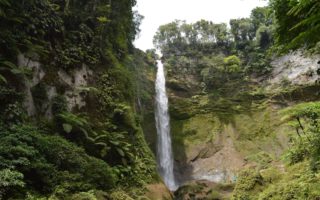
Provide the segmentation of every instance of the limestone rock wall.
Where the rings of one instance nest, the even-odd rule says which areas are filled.
[[[295,51],[275,59],[271,63],[273,70],[271,75],[268,81],[271,85],[277,84],[281,84],[281,82],[286,81],[291,82],[289,83],[299,85],[310,84],[314,84],[315,82],[320,80],[320,55],[315,55],[311,56],[306,55],[301,51]]]
[[[82,108],[87,104],[85,100],[87,93],[87,89],[90,79],[93,75],[93,71],[87,66],[83,64],[80,68],[75,68],[69,71],[59,69],[59,71],[54,71],[47,69],[38,61],[32,60],[21,53],[18,57],[18,66],[28,68],[32,73],[32,78],[25,81],[25,97],[24,106],[27,111],[29,116],[43,115],[51,119],[52,115],[51,109],[52,101],[58,94],[58,89],[64,95],[67,101],[67,106],[69,111],[76,109],[78,110]],[[37,101],[34,99],[37,98]]]
[[[320,55],[307,56],[301,51],[297,51],[277,58],[272,61],[273,70],[271,74],[258,82],[254,80],[248,82],[246,86],[228,88],[228,91],[235,94],[214,94],[221,88],[216,88],[208,93],[201,91],[201,80],[196,70],[186,70],[179,73],[175,72],[183,66],[173,69],[168,69],[167,75],[171,122],[171,130],[175,163],[175,173],[180,185],[193,180],[206,180],[214,182],[230,183],[235,181],[240,170],[246,167],[254,166],[261,167],[270,165],[281,166],[280,156],[287,147],[288,143],[288,134],[293,130],[281,121],[279,110],[294,103],[307,95],[311,95],[313,99],[318,98],[314,92],[314,85],[317,85],[320,78]],[[185,68],[196,69],[193,62],[187,62]],[[234,81],[236,86],[239,80],[229,80],[228,84]],[[302,95],[295,95],[296,90]],[[293,94],[289,93],[293,87]],[[170,63],[171,68],[175,67]],[[243,87],[243,91],[238,91]]]

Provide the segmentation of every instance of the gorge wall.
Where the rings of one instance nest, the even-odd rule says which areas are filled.
[[[168,83],[170,102],[170,108],[174,155],[176,167],[176,174],[181,182],[192,180],[207,180],[215,182],[234,182],[239,171],[245,167],[252,166],[280,165],[279,160],[288,143],[288,134],[292,131],[286,124],[281,121],[281,117],[278,113],[281,109],[299,102],[316,100],[320,97],[317,91],[320,87],[316,82],[319,78],[317,71],[320,67],[317,63],[320,56],[305,57],[298,52],[275,59],[272,63],[274,69],[271,74],[258,80],[253,78],[245,86],[236,81],[231,79],[221,87],[213,88],[213,91],[228,90],[219,95],[209,94],[203,90],[201,77],[199,73],[195,73],[191,70],[198,68],[197,64],[189,60],[188,65],[180,66],[169,65],[168,74]]]
[[[173,195],[164,184],[157,171],[155,161],[157,138],[155,122],[155,69],[157,57],[155,50],[140,51],[132,45],[138,32],[142,17],[131,8],[137,3],[133,0],[107,1],[103,0],[73,1],[52,0],[14,1],[0,0],[0,139],[0,199],[61,199],[65,200],[86,199],[94,200],[171,199],[230,199],[234,200],[251,199],[267,200],[272,199],[320,199],[320,151],[319,122],[320,118],[319,47],[317,31],[313,25],[320,22],[316,16],[303,23],[298,22],[305,17],[304,12],[312,6],[317,6],[308,14],[318,14],[319,3],[313,0],[302,5],[308,7],[296,9],[295,16],[280,16],[289,13],[287,1],[275,1],[274,7],[255,8],[249,18],[231,19],[230,25],[202,20],[191,24],[178,20],[160,27],[154,38],[154,45],[164,54],[162,58],[166,71],[175,177],[181,187]],[[301,47],[301,38],[307,36],[314,48],[286,52],[292,47]],[[306,31],[301,35],[299,30],[290,35],[283,32],[297,26],[286,22],[292,18]],[[273,31],[284,26],[277,34]],[[275,34],[279,36],[280,41],[275,41]]]
[[[268,199],[274,195],[275,199],[283,194],[302,197],[301,189],[291,193],[295,188],[301,188],[298,179],[294,180],[289,176],[290,166],[309,158],[302,144],[313,143],[305,131],[305,124],[310,133],[317,133],[317,122],[313,121],[311,126],[308,119],[317,116],[317,102],[319,98],[319,55],[317,45],[309,48],[293,51],[288,51],[296,41],[280,42],[282,36],[279,32],[285,30],[286,26],[278,27],[275,18],[281,15],[281,3],[277,2],[266,7],[256,8],[252,10],[250,17],[230,20],[229,26],[224,23],[215,23],[211,21],[202,20],[192,23],[176,20],[170,23],[160,26],[154,38],[154,44],[160,50],[163,56],[163,62],[167,71],[167,83],[170,105],[171,127],[176,176],[182,186],[175,193],[177,199],[207,198],[212,199]],[[310,196],[316,196],[314,185],[310,185]],[[294,185],[286,184],[285,179],[290,179]],[[276,174],[283,178],[276,179],[272,174]],[[279,9],[274,13],[272,7]],[[301,169],[310,170],[303,165]]]
[[[132,0],[114,1],[42,1],[37,0],[29,2],[19,1],[0,1],[1,22],[0,45],[0,99],[2,103],[0,107],[0,199],[137,199],[142,198],[147,199],[155,197],[171,198],[171,194],[161,181],[157,173],[155,158],[145,140],[142,125],[149,110],[153,113],[152,97],[154,89],[153,74],[155,66],[155,57],[134,48],[132,43],[139,28],[139,15],[135,16],[132,8],[136,2]]]

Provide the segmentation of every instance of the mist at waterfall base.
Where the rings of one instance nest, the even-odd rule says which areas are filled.
[[[155,114],[157,133],[157,158],[158,170],[163,180],[166,185],[171,191],[175,191],[178,187],[175,181],[173,170],[173,158],[171,142],[170,129],[170,120],[168,112],[168,98],[166,93],[165,82],[164,68],[162,63],[159,59],[157,62],[157,73],[155,86],[156,92],[156,109]]]

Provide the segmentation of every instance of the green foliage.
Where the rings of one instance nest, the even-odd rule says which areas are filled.
[[[224,58],[224,63],[227,73],[235,73],[240,71],[240,66],[241,62],[239,58],[237,56],[234,55]]]
[[[259,199],[260,200],[280,199],[287,200],[292,200],[307,199],[307,197],[308,189],[296,182],[292,183],[291,183],[280,185],[276,185],[278,186],[271,187],[267,190],[262,193]]]
[[[198,62],[198,67],[202,69],[200,73],[202,79],[206,86],[206,89],[210,91],[210,89],[215,88],[222,87],[224,86],[226,81],[230,80],[232,78],[236,79],[240,77],[242,72],[242,67],[240,58],[235,55],[233,55],[226,57],[221,56],[223,55],[220,55],[216,56],[208,57],[204,57]]]
[[[219,77],[223,77],[224,64],[224,60],[223,56],[216,56],[214,57],[204,57],[199,63],[199,67],[201,67],[202,68],[201,73],[202,79],[208,88],[212,88],[222,84],[220,81],[221,79],[216,78]]]
[[[60,124],[61,123],[63,131],[67,134],[66,138],[69,138],[74,141],[85,146],[90,145],[94,145],[94,149],[90,149],[91,152],[99,152],[98,156],[105,159],[112,158],[109,163],[117,163],[117,160],[120,160],[125,166],[133,156],[131,152],[131,146],[126,140],[125,135],[129,134],[126,132],[109,132],[104,130],[97,132],[94,131],[92,125],[88,120],[86,116],[77,115],[67,112],[63,112],[57,116]],[[114,155],[119,155],[119,159],[115,159],[113,156],[109,155],[110,153]],[[77,133],[81,133],[80,137]]]
[[[24,98],[24,97],[23,93],[17,91],[14,86],[9,85],[3,86],[0,85],[0,100],[2,103],[0,107],[0,114],[1,112],[0,119],[0,123],[4,123],[4,125],[8,125],[16,123],[23,122],[26,118],[26,113],[22,106],[22,102]]]
[[[211,51],[217,48],[228,48],[230,42],[228,36],[227,25],[222,23],[223,24],[214,24],[213,22],[202,20],[192,24],[188,24],[184,21],[179,21],[177,20],[168,24],[160,26],[155,36],[153,41],[155,45],[158,49],[161,49],[162,53],[165,57],[170,54],[183,55],[187,55],[196,53],[196,51],[205,52]]]
[[[256,31],[259,29],[261,25],[268,26],[273,24],[273,16],[270,16],[273,14],[271,9],[269,8],[271,7],[256,7],[251,11],[251,15],[250,18],[252,19],[252,23],[255,31]]]
[[[58,96],[53,97],[52,102],[52,108],[51,108],[53,116],[55,116],[55,117],[62,113],[67,111],[67,102],[65,96],[60,95],[56,95]]]
[[[244,50],[247,45],[252,41],[255,35],[254,27],[249,18],[243,18],[239,19],[232,19],[230,20],[231,32],[233,34],[235,42],[236,48],[240,50]]]
[[[132,200],[134,199],[130,197],[125,191],[121,190],[117,190],[113,191],[110,195],[110,198],[113,200]]]
[[[313,47],[320,39],[320,37],[318,33],[320,29],[320,2],[313,0],[272,0],[271,5],[275,12],[275,16],[277,20],[278,25],[276,29],[277,39],[278,44],[283,45],[285,50],[298,48],[301,47]]]
[[[36,0],[26,4],[21,0],[19,0],[12,4],[8,1],[0,5],[1,29],[2,31],[0,35],[1,41],[0,59],[6,61],[14,62],[18,53],[23,53],[29,57],[35,57],[35,55],[40,55],[40,60],[44,61],[43,63],[67,69],[80,66],[84,63],[90,65],[97,65],[107,60],[105,52],[111,51],[112,54],[124,56],[132,46],[132,42],[138,32],[142,18],[139,14],[132,12],[132,7],[136,2],[132,0],[126,0],[114,2],[104,0],[94,1],[85,1],[78,3],[74,1],[58,1],[54,0],[46,1],[42,1]],[[5,80],[1,73],[1,81]]]
[[[98,94],[100,102],[102,105],[108,107],[108,109],[115,109],[117,103],[125,101],[131,101],[133,98],[133,93],[134,93],[133,89],[132,80],[130,75],[127,70],[122,67],[119,66],[113,69],[112,69],[107,73],[106,73],[100,78],[99,83],[100,89],[99,87],[100,92]]]
[[[7,81],[5,77],[1,75],[0,74],[0,79],[1,83],[7,83]]]
[[[32,126],[14,126],[9,129],[1,129],[0,152],[1,157],[0,166],[1,169],[13,169],[23,175],[27,183],[26,188],[36,190],[43,192],[52,192],[57,186],[65,188],[65,193],[71,192],[75,190],[79,190],[95,188],[106,189],[113,187],[116,181],[115,174],[108,164],[98,159],[87,155],[84,150],[58,136],[49,136],[41,133]]]
[[[291,141],[291,145],[293,145],[293,147],[288,150],[287,153],[284,154],[284,159],[291,165],[298,163],[303,161],[310,156],[310,146],[308,141],[306,138],[306,137],[299,138],[295,137],[292,137]]]
[[[267,74],[272,71],[271,60],[270,56],[268,56],[264,50],[259,49],[255,48],[253,52],[249,53],[249,60],[247,66],[246,65],[245,71],[249,74],[253,73],[261,75]]]
[[[203,91],[210,91],[210,89],[218,86],[219,82],[224,83],[232,78],[240,80],[244,78],[242,71],[249,75],[263,75],[271,71],[270,62],[270,56],[267,52],[272,47],[273,41],[274,17],[269,7],[257,7],[252,12],[250,18],[234,19],[230,20],[230,30],[226,24],[214,24],[213,22],[202,20],[189,24],[184,21],[176,21],[160,26],[154,37],[154,44],[162,53],[169,76],[174,76],[182,71],[192,75],[201,76],[204,82]],[[225,62],[221,63],[218,58],[226,58]]]
[[[260,171],[263,178],[261,187],[259,185],[252,187],[249,183],[249,187],[243,186],[248,190],[243,190],[241,191],[237,189],[235,190],[232,199],[247,199],[270,200],[283,200],[281,199],[290,200],[292,199],[297,200],[303,199],[310,200],[316,199],[320,197],[319,188],[320,187],[318,174],[311,171],[307,163],[308,162],[300,162],[288,167],[283,172],[281,169],[277,169],[273,167]],[[245,176],[252,177],[256,172],[252,171]],[[243,181],[236,183],[236,188],[239,188]]]
[[[265,187],[264,191],[257,195],[259,200],[265,200],[269,199],[274,200],[287,199],[285,200],[294,199],[305,199],[310,200],[319,198],[320,195],[319,190],[319,180],[318,175],[311,171],[305,161],[304,163],[295,164],[287,168],[285,173],[282,174],[281,177]]]
[[[25,182],[23,180],[23,174],[17,171],[16,171],[9,169],[2,169],[4,170],[0,170],[0,197],[1,199],[10,188],[20,187],[24,187],[25,186]]]
[[[262,49],[267,49],[272,43],[272,30],[269,29],[271,28],[263,25],[259,27],[259,28],[256,32],[256,40],[257,46],[261,48]]]
[[[90,192],[82,192],[72,195],[71,199],[69,200],[97,200],[97,199],[93,191],[88,191]]]
[[[0,80],[3,81],[1,82],[6,84],[8,83],[7,78],[14,79],[13,78],[27,80],[31,73],[31,70],[26,67],[21,66],[21,67],[16,66],[15,64],[9,61],[3,60],[1,60],[0,63]],[[6,78],[4,77],[8,77]]]
[[[39,113],[43,112],[45,104],[48,100],[47,91],[47,87],[44,83],[40,82],[40,83],[31,88],[31,92],[33,100],[35,104],[36,108]]]
[[[293,107],[283,110],[282,112],[284,115],[283,120],[291,120],[297,118],[301,118],[305,117],[313,123],[316,124],[318,119],[320,115],[320,103],[318,102],[310,102],[306,103],[303,103],[296,105]]]
[[[21,104],[22,103],[16,102],[12,104],[8,104],[5,108],[2,116],[1,117],[4,123],[8,125],[11,124],[20,123],[18,122],[23,122],[26,117],[26,114]]]
[[[22,0],[13,1],[0,0],[0,99],[3,104],[0,108],[0,173],[7,169],[11,170],[12,186],[6,188],[4,198],[10,197],[20,199],[43,199],[50,194],[52,199],[96,199],[90,189],[99,189],[107,191],[117,185],[122,185],[127,187],[140,186],[153,181],[157,178],[155,161],[144,139],[139,120],[134,108],[136,87],[133,82],[134,78],[131,71],[125,66],[131,67],[128,52],[134,53],[132,42],[139,31],[139,26],[143,17],[136,12],[132,11],[132,7],[136,4],[136,0],[120,0],[116,1],[102,0],[79,1],[71,0],[50,0],[46,1],[34,0],[27,3]],[[87,106],[82,109],[80,113],[69,112],[66,98],[63,94],[67,86],[63,80],[51,80],[59,77],[57,73],[62,70],[72,75],[74,69],[85,65],[90,66],[95,72],[88,87],[79,87],[77,92],[90,92],[86,100]],[[37,110],[37,118],[26,117],[22,102],[27,79],[31,74],[31,66],[18,66],[18,57],[22,54],[31,61],[38,61],[46,74],[44,79],[30,90]],[[48,85],[56,87],[58,94],[50,102],[47,93]],[[50,105],[52,109],[53,119],[43,118]],[[22,174],[25,188],[21,189],[21,185],[14,185],[14,181],[22,179],[18,173]],[[34,126],[27,125],[27,121],[33,122]],[[152,62],[154,58],[150,58],[148,62]]]
[[[267,168],[273,160],[270,155],[265,152],[260,152],[256,154],[253,154],[247,157],[246,159],[250,161],[252,161],[256,163],[257,163],[260,168]]]
[[[306,158],[310,158],[310,164],[312,169],[316,171],[320,169],[320,150],[319,146],[320,142],[319,135],[320,131],[319,127],[320,111],[320,102],[310,102],[308,103],[302,103],[286,109],[282,111],[283,116],[284,114],[283,120],[286,120],[290,122],[290,125],[294,127],[296,131],[296,136],[292,140],[294,144],[292,150],[289,150],[289,153],[287,155],[291,164],[303,161]]]
[[[232,198],[234,200],[245,200],[256,199],[255,194],[259,189],[259,185],[260,187],[263,183],[263,179],[259,172],[253,169],[246,169],[242,171],[241,172],[237,179],[237,181]]]
[[[89,123],[86,118],[86,117],[79,116],[69,112],[63,112],[58,115],[58,118],[62,121],[62,125],[65,127],[69,126],[71,130],[65,132],[70,133],[72,129],[72,127],[74,127],[80,129],[84,132],[88,132],[85,130],[89,129]]]

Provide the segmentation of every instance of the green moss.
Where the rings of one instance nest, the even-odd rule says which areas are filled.
[[[176,160],[177,159],[181,160],[185,159],[185,151],[184,138],[183,133],[182,135],[184,121],[180,120],[175,120],[171,119],[170,122],[171,126],[172,144],[173,142],[172,148],[173,146],[173,152]]]
[[[175,195],[175,199],[179,200],[190,199],[197,199],[216,200],[229,200],[230,198],[231,193],[235,185],[231,184],[223,184],[211,183],[203,181],[193,181],[195,182],[190,182],[183,186],[178,189],[174,194]]]
[[[187,99],[180,98],[178,99],[170,99],[170,106],[169,108],[170,116],[175,119],[180,120],[184,120],[189,118],[195,115],[196,113],[196,108],[191,101]]]
[[[187,153],[193,148],[198,145],[201,145],[206,143],[215,141],[216,136],[221,132],[221,123],[215,117],[210,114],[198,114],[186,120],[179,120],[171,119],[171,131],[173,143],[173,151],[177,158],[178,158]]]
[[[275,183],[279,181],[282,177],[283,176],[283,172],[279,171],[281,170],[273,166],[272,166],[268,168],[260,171],[261,174],[264,180],[269,183]]]
[[[181,92],[188,92],[188,88],[185,88],[184,84],[179,81],[175,79],[171,79],[167,81],[167,87],[176,91]]]
[[[273,158],[267,153],[262,151],[255,154],[252,154],[248,155],[245,159],[250,162],[254,162],[258,164],[258,166],[262,168],[266,168],[270,165],[273,160]]]
[[[287,145],[288,131],[290,128],[282,124],[281,120],[281,116],[276,112],[278,111],[271,108],[267,108],[253,112],[250,114],[242,114],[234,116],[234,121],[233,126],[237,133],[235,143],[236,149],[244,154],[242,155],[252,155],[257,154],[261,151],[264,151],[268,154],[273,158],[279,157]]]
[[[196,199],[197,194],[203,193],[201,192],[206,189],[206,185],[202,183],[190,183],[192,184],[185,185],[181,187],[176,191],[175,190],[174,196],[175,194],[175,199],[179,200],[188,199]]]
[[[72,195],[73,196],[69,199],[72,200],[98,200],[95,195],[93,191],[88,191],[90,192],[82,192]]]
[[[291,84],[287,87],[280,87],[276,88],[274,93],[273,94],[272,99],[276,101],[285,101],[289,102],[296,101],[314,101],[318,100],[320,96],[319,91],[320,85],[318,84],[313,84],[300,86]]]
[[[129,196],[125,191],[121,190],[115,190],[117,191],[113,191],[110,195],[110,199],[113,200],[135,200]]]
[[[222,199],[222,195],[217,191],[213,191],[215,190],[212,191],[209,193],[207,198],[210,200],[218,200]]]
[[[311,171],[307,161],[304,161],[287,167],[284,172],[280,168],[272,167],[262,170],[259,172],[255,170],[248,170],[240,173],[233,195],[233,199],[246,199],[269,200],[299,200],[301,199],[312,200],[316,199],[320,197],[320,182],[319,173],[314,173]]]

